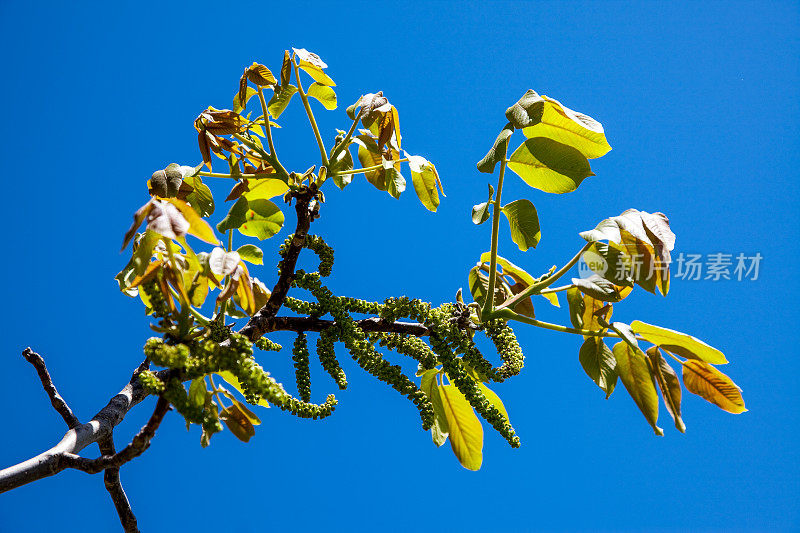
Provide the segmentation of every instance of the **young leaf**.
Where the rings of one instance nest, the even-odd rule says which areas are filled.
[[[125,234],[121,251],[125,249],[136,233],[137,230],[142,223],[148,216],[154,205],[154,201],[151,200],[137,210],[133,216],[134,220],[132,224]]]
[[[290,84],[276,89],[268,104],[268,112],[271,117],[278,119],[288,105],[291,100],[293,95],[297,92],[297,88]]]
[[[192,381],[189,389],[188,396],[191,403],[198,407],[202,407],[204,405],[206,398],[206,385],[204,377],[198,377]]]
[[[246,244],[237,249],[237,251],[240,256],[242,260],[247,261],[253,264],[259,265],[263,265],[263,251],[258,247],[252,244]]]
[[[518,147],[508,160],[508,167],[517,174],[531,187],[547,192],[560,194],[574,191],[586,177],[594,175],[586,158],[578,150],[547,138],[539,137],[527,140]]]
[[[483,382],[478,381],[478,386],[481,391],[488,402],[500,412],[505,418],[507,422],[511,422],[507,411],[502,401],[498,395],[492,390],[487,387]]]
[[[284,216],[281,210],[273,202],[263,199],[258,199],[248,203],[249,208],[245,215],[246,222],[239,227],[239,231],[245,235],[255,237],[261,240],[267,239],[276,234],[282,228],[284,221]]]
[[[257,91],[251,87],[246,86],[244,92],[238,92],[234,97],[233,101],[232,110],[237,113],[241,113],[246,106],[249,99],[257,94]]]
[[[227,252],[222,247],[217,247],[212,250],[208,257],[208,262],[211,272],[220,278],[234,273],[241,260],[239,253],[235,251]]]
[[[334,110],[337,106],[337,98],[333,89],[329,86],[314,82],[308,87],[307,95],[316,99],[328,110]]]
[[[176,198],[168,198],[164,200],[177,208],[189,225],[186,232],[210,244],[218,244],[219,242],[210,225],[202,218],[201,218],[193,208],[184,202]]]
[[[644,354],[639,350],[635,350],[627,343],[623,341],[616,344],[613,348],[613,354],[616,360],[616,370],[625,387],[657,435],[663,436],[663,430],[657,426],[658,410],[658,397],[650,370],[645,360]]]
[[[214,373],[230,385],[235,389],[241,394],[244,395],[244,391],[239,381],[233,373],[229,371],[221,371]],[[269,403],[266,400],[262,399],[257,403],[257,405],[268,408],[270,407]]]
[[[147,216],[147,229],[153,231],[166,238],[173,239],[184,236],[189,231],[191,224],[173,204],[166,201],[158,200],[154,200]],[[219,241],[213,241],[214,244]]]
[[[538,95],[534,90],[528,90],[523,97],[506,111],[506,116],[515,128],[523,129],[523,133],[527,138],[540,137],[545,137],[579,150],[586,157],[591,159],[603,156],[611,149],[607,141],[601,124],[588,116],[574,111],[564,106],[558,101],[543,95]]]
[[[580,291],[598,300],[606,302],[618,302],[624,298],[624,294],[622,288],[618,287],[608,280],[596,274],[593,274],[587,278],[572,278],[571,281]]]
[[[414,156],[406,153],[406,156],[409,160],[408,164],[412,175],[412,182],[416,193],[422,204],[429,210],[435,212],[440,202],[437,186],[439,179],[435,166],[424,158],[420,156]]]
[[[477,167],[480,172],[492,174],[497,163],[501,161],[506,152],[510,136],[513,134],[514,128],[512,124],[508,123],[501,131],[497,137],[492,147],[482,160],[477,163]]]
[[[669,329],[648,324],[637,320],[631,323],[632,330],[650,342],[659,346],[667,351],[686,358],[698,360],[713,364],[724,364],[728,363],[723,353],[707,344],[689,335]]]
[[[426,395],[432,403],[434,411],[434,422],[431,428],[432,438],[437,447],[441,446],[447,439],[449,434],[449,430],[447,420],[438,386],[436,377],[440,371],[436,369],[431,369],[424,372],[421,377],[421,389]]]
[[[488,276],[481,270],[480,266],[475,266],[470,270],[468,280],[470,291],[473,297],[474,301],[483,306],[485,301],[486,295],[488,291]],[[495,305],[499,305],[505,301],[511,296],[502,285],[501,283],[496,283],[495,292]]]
[[[480,469],[482,462],[483,434],[482,426],[472,407],[455,385],[445,385],[439,387],[443,406],[448,425],[451,446],[461,465],[470,470],[476,471]]]
[[[530,247],[535,248],[539,241],[541,236],[537,211],[530,200],[520,199],[512,202],[501,208],[501,212],[507,217],[510,226],[511,236],[514,243],[517,244],[521,251],[525,251]]]
[[[288,186],[283,180],[276,178],[262,178],[257,179],[248,179],[248,191],[243,192],[242,196],[248,200],[248,202],[261,199],[267,200],[276,197],[284,195],[288,190]]]
[[[616,369],[616,360],[612,352],[605,343],[602,337],[594,336],[589,336],[584,342],[579,351],[579,360],[586,373],[606,394],[606,400],[610,397],[616,385],[618,376]]]
[[[323,85],[332,86],[336,85],[331,78],[326,75],[323,71],[327,66],[318,55],[303,49],[292,48],[298,60],[298,66],[307,73],[317,82]]]
[[[200,176],[186,176],[183,181],[194,189],[186,195],[186,200],[197,212],[202,217],[208,217],[214,213],[215,207],[212,193],[209,187],[203,183]]]
[[[687,390],[701,397],[728,412],[735,414],[739,414],[747,411],[740,389],[730,378],[706,362],[691,359],[683,362],[683,380]]]
[[[474,224],[479,225],[490,219],[490,215],[488,207],[492,203],[494,190],[491,184],[488,185],[489,190],[488,201],[473,206],[472,211],[472,220]]]
[[[257,85],[263,87],[270,86],[274,86],[277,82],[276,78],[266,66],[255,62],[245,70],[246,74],[248,80]],[[240,90],[240,104],[241,102],[241,88]]]
[[[237,200],[231,208],[225,217],[217,226],[217,230],[221,233],[225,233],[230,230],[238,228],[247,221],[246,216],[248,209],[248,203],[247,199],[242,197]]]
[[[243,442],[248,442],[251,437],[255,435],[255,429],[253,425],[244,413],[240,410],[236,404],[227,407],[221,411],[219,417],[236,437]]]
[[[673,419],[676,427],[681,433],[685,433],[686,427],[681,417],[681,400],[682,392],[680,382],[675,372],[660,353],[658,347],[654,346],[645,351],[652,372],[662,394],[666,408]]]

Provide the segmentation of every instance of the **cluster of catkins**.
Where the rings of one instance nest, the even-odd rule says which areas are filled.
[[[486,381],[501,381],[520,372],[524,358],[512,330],[502,321],[488,321],[483,325],[485,333],[494,343],[503,362],[496,368],[482,355],[472,338],[472,331],[463,327],[464,309],[456,304],[445,304],[436,308],[425,302],[405,297],[391,298],[382,303],[334,295],[320,280],[330,274],[333,264],[333,250],[318,236],[306,235],[303,246],[314,251],[320,260],[318,272],[307,273],[299,269],[295,274],[293,286],[309,291],[316,302],[287,297],[283,303],[286,308],[300,315],[317,318],[330,314],[334,323],[320,332],[316,344],[316,354],[322,366],[341,390],[347,387],[347,379],[335,354],[335,343],[341,342],[359,366],[409,399],[419,411],[423,429],[430,429],[434,419],[433,405],[427,396],[401,368],[388,362],[377,349],[377,345],[414,359],[424,371],[441,365],[451,384],[455,385],[479,414],[485,419],[514,447],[519,446],[519,439],[505,417],[484,396],[474,376]],[[210,326],[208,335],[192,341],[182,342],[152,338],[145,344],[145,354],[157,365],[180,370],[179,375],[165,383],[152,371],[142,372],[139,379],[149,392],[164,395],[189,422],[202,424],[208,434],[222,429],[215,409],[196,405],[190,401],[182,382],[211,373],[229,371],[237,378],[248,402],[255,403],[262,399],[299,417],[317,419],[330,415],[338,401],[331,394],[323,404],[311,404],[310,354],[306,332],[299,332],[292,350],[299,399],[292,396],[254,361],[251,342],[215,320]],[[418,336],[390,332],[368,333],[361,328],[353,313],[377,316],[386,323],[405,318],[414,320],[426,327],[429,333],[427,343]],[[280,350],[281,346],[262,336],[254,342],[262,350]],[[289,236],[280,248],[279,275],[293,238]],[[168,312],[164,305],[153,314]]]

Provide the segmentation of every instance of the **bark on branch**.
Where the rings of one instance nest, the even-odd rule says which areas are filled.
[[[22,352],[23,356],[36,370],[42,385],[50,400],[53,407],[61,416],[70,429],[74,428],[80,424],[80,422],[63,398],[58,392],[47,369],[43,358],[29,347]]]

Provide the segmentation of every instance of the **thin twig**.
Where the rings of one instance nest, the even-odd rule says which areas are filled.
[[[105,470],[104,475],[104,483],[107,490],[117,511],[122,526],[126,533],[139,533],[138,524],[127,496],[120,480],[120,471],[119,467],[113,467]],[[98,442],[102,455],[114,456],[116,453],[112,436]]]
[[[80,422],[63,398],[58,392],[47,369],[43,358],[29,347],[22,351],[23,357],[35,368],[45,391],[49,397],[53,407],[61,416],[71,430],[80,424]]]

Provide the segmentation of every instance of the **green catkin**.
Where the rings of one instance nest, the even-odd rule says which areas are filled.
[[[299,333],[296,338],[293,348],[293,355],[292,359],[294,363],[296,382],[300,399],[305,402],[310,402],[311,390],[309,359],[310,357],[307,345],[307,338],[305,333]]]
[[[303,247],[312,250],[318,257],[320,261],[318,268],[319,276],[326,277],[330,275],[334,262],[334,253],[332,248],[326,244],[322,238],[315,235],[307,234],[304,240]],[[284,266],[284,260],[295,234],[291,234],[286,239],[279,247],[279,253],[282,259],[277,265],[279,276]]]
[[[340,390],[345,390],[347,386],[347,381],[346,376],[339,363],[335,355],[334,343],[337,339],[336,332],[331,328],[327,328],[321,332],[317,341],[316,348],[317,354],[323,367],[336,383]]]
[[[254,343],[254,345],[263,351],[273,351],[278,352],[282,350],[282,346],[279,344],[265,337],[259,337]]]
[[[423,369],[431,369],[439,364],[435,354],[423,340],[417,337],[409,335],[403,335],[395,333],[381,333],[374,335],[374,338],[379,341],[380,346],[383,346],[398,353],[411,357],[420,363]]]
[[[295,281],[297,286],[309,290],[323,306],[326,306],[336,322],[337,335],[351,354],[352,358],[366,371],[386,383],[409,399],[418,408],[424,429],[429,429],[433,422],[433,407],[426,395],[417,386],[413,381],[403,374],[400,367],[389,363],[379,354],[368,340],[366,335],[349,314],[340,298],[335,297],[327,287],[322,286],[319,273],[305,273],[298,271]]]
[[[158,318],[164,318],[170,315],[171,311],[155,279],[154,279],[138,287],[143,292],[147,295],[153,315]]]
[[[283,303],[283,306],[298,314],[315,317],[317,318],[323,316],[325,313],[324,309],[317,303],[310,302],[291,297],[286,297]]]
[[[511,328],[503,320],[490,320],[485,323],[485,331],[487,335],[493,342],[500,356],[503,363],[497,370],[497,374],[504,379],[519,374],[524,364],[524,355],[520,346]]]
[[[383,307],[380,303],[350,297],[339,297],[346,310],[351,313],[357,313],[374,315],[378,315]]]

